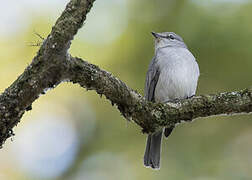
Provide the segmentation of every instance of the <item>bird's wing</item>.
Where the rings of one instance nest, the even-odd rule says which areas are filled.
[[[146,100],[155,102],[154,97],[156,85],[158,81],[160,73],[157,65],[155,57],[154,57],[151,62],[148,69],[146,76],[145,89],[144,93]]]

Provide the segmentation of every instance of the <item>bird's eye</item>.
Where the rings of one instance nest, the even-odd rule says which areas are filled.
[[[174,40],[176,38],[174,36],[170,34],[169,36],[168,34],[168,39]]]

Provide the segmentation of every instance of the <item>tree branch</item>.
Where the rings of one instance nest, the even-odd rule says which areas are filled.
[[[17,125],[25,111],[31,110],[31,106],[34,101],[49,88],[55,88],[60,82],[69,81],[80,84],[83,87],[89,90],[95,90],[98,94],[103,95],[111,101],[112,105],[116,104],[119,110],[126,119],[131,119],[136,123],[143,128],[143,132],[151,133],[165,126],[174,126],[182,120],[187,121],[200,117],[223,114],[246,113],[252,112],[252,87],[241,91],[226,93],[222,93],[214,95],[204,95],[195,97],[188,99],[173,102],[169,102],[165,104],[148,102],[139,94],[130,88],[124,83],[110,73],[100,69],[98,66],[91,64],[78,58],[73,57],[67,53],[70,46],[71,41],[78,30],[82,26],[87,14],[92,6],[94,0],[71,0],[66,7],[62,14],[57,21],[51,32],[32,61],[32,62],[11,86],[4,91],[0,96],[0,147],[5,141],[5,140],[13,134],[12,128]]]
[[[86,18],[86,16],[93,4],[94,0],[71,0],[67,5],[65,9],[54,25],[51,32],[40,48],[37,54],[32,61],[32,62],[11,86],[4,91],[0,96],[0,148],[4,141],[13,134],[12,128],[19,122],[24,112],[31,109],[31,104],[48,88],[52,88],[58,85],[64,77],[64,69],[63,62],[67,61],[68,57],[67,51],[70,46],[70,42],[81,26]]]
[[[154,103],[146,101],[140,94],[130,88],[124,83],[114,76],[98,67],[80,59],[71,57],[71,59],[65,69],[68,69],[68,77],[71,82],[80,84],[83,87],[89,90],[95,90],[98,94],[107,96],[105,97],[110,100],[112,104],[116,104],[123,116],[127,119],[131,119],[136,123],[143,128],[143,132],[150,133],[155,131],[159,128],[173,126],[182,121],[190,121],[196,118],[215,115],[244,113],[248,113],[252,112],[252,88],[248,88],[244,90],[239,91],[222,93],[210,95],[202,95],[182,100],[178,100],[164,104],[160,103]]]

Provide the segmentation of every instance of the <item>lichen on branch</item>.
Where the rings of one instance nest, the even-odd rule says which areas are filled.
[[[87,14],[93,5],[94,0],[71,0],[67,5],[65,9],[54,25],[51,32],[44,41],[37,54],[33,59],[31,63],[10,87],[7,88],[0,96],[0,147],[4,143],[6,139],[14,134],[12,129],[20,120],[25,112],[32,109],[32,103],[39,98],[40,94],[44,94],[46,89],[51,88],[56,88],[57,85],[67,80],[73,83],[78,83],[82,87],[90,90],[94,90],[100,95],[105,95],[108,100],[115,104],[123,116],[128,120],[132,120],[142,128],[143,132],[150,133],[164,127],[174,126],[182,121],[188,121],[200,117],[205,117],[213,115],[247,113],[252,112],[252,88],[248,88],[240,91],[198,96],[187,99],[171,102],[165,104],[148,102],[139,94],[110,73],[77,57],[72,57],[68,52],[71,42],[78,30],[82,26]]]

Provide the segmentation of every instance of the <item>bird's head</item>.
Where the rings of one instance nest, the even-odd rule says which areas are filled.
[[[158,48],[169,47],[182,47],[187,48],[187,47],[184,42],[182,38],[178,35],[173,32],[160,32],[162,33],[151,32],[155,39],[155,50],[160,49]]]

